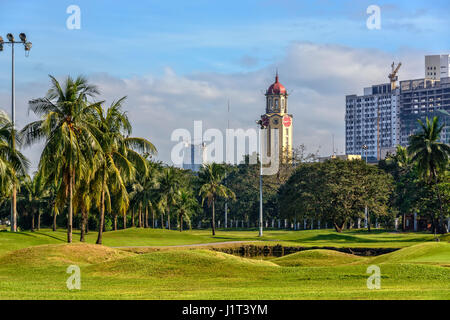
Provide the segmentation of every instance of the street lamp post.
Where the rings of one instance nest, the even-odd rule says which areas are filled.
[[[11,62],[11,87],[12,91],[11,98],[11,113],[12,129],[11,133],[12,139],[11,144],[13,151],[16,148],[15,143],[15,67],[14,44],[23,44],[26,54],[31,50],[32,43],[27,41],[26,35],[24,33],[20,33],[19,37],[21,41],[15,41],[14,36],[10,33],[8,33],[7,36],[8,41],[4,41],[0,35],[0,51],[3,51],[4,47],[4,44],[11,44]],[[11,231],[16,233],[17,229],[17,221],[16,198],[17,194],[16,185],[13,180],[12,190],[11,209]]]
[[[262,129],[266,129],[266,123],[263,122],[263,120],[259,120],[255,122],[258,124],[259,128],[259,147],[260,167],[259,183],[260,193],[260,200],[259,221],[259,235],[257,236],[262,237],[263,235],[263,192],[262,188],[263,184],[262,177],[263,168],[262,161],[262,142],[261,135]]]
[[[366,204],[365,209],[365,228],[369,227],[368,226],[368,208]],[[362,147],[362,148],[365,152],[365,161],[367,165],[367,153],[368,147],[365,143]]]

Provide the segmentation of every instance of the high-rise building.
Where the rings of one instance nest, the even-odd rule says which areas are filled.
[[[199,171],[202,166],[207,163],[207,158],[206,154],[207,148],[204,142],[197,144],[185,142],[185,147],[183,151],[183,159],[182,168],[186,170],[191,170],[195,172]]]
[[[364,89],[364,94],[360,96],[354,95],[346,95],[346,155],[359,154],[363,157],[367,156],[369,161],[384,159],[388,153],[393,153],[397,145],[408,146],[409,136],[415,133],[420,127],[418,119],[425,121],[427,116],[430,120],[436,115],[444,127],[440,136],[441,142],[450,143],[450,94],[449,55],[425,56],[425,78],[420,79],[400,81],[400,86],[396,85],[396,71],[389,75],[392,84],[375,85]]]
[[[439,80],[442,78],[450,77],[450,55],[446,54],[444,55],[429,55],[425,56],[425,79]]]
[[[419,129],[420,126],[417,120],[421,119],[424,123],[427,116],[430,120],[436,115],[440,120],[440,124],[444,126],[440,136],[440,140],[446,143],[450,143],[450,78],[446,77],[439,80],[423,79],[400,81],[400,105],[401,139],[400,144],[404,146],[408,145],[409,136]]]
[[[263,122],[267,127],[267,137],[266,146],[271,146],[272,136],[272,129],[278,129],[278,144],[280,159],[282,161],[289,161],[292,157],[292,140],[293,116],[288,113],[288,94],[286,89],[279,81],[278,72],[275,78],[275,82],[268,88],[265,95],[266,97],[266,113],[261,116]],[[270,155],[270,151],[269,149],[268,155]]]
[[[356,95],[350,95],[346,96],[346,113],[345,117],[346,125],[346,155],[360,155],[365,158],[367,152],[367,160],[374,161],[384,158],[387,152],[391,152],[399,142],[400,135],[399,110],[399,88],[392,90],[390,82],[384,84],[376,85],[364,89],[364,94],[360,96]]]

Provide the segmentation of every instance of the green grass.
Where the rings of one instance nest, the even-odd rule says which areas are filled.
[[[372,264],[371,258],[356,258],[357,264],[350,263],[350,257],[343,258],[343,254],[338,254],[340,262],[336,264],[336,256],[325,250],[295,254],[296,260],[301,266],[284,266],[287,257],[268,261],[248,259],[208,250],[174,250],[139,254],[131,253],[105,247],[83,244],[39,246],[10,253],[0,258],[0,299],[210,299],[450,299],[450,269],[439,265],[429,265],[416,262],[410,263],[411,255],[407,252],[414,247],[399,250],[395,259],[391,258],[380,263],[382,277],[380,290],[369,290],[366,286],[367,277],[366,270],[368,265]],[[78,264],[81,268],[81,290],[70,291],[66,287],[67,274],[66,269],[69,264]],[[438,243],[430,243],[425,251],[420,247],[422,258],[432,258],[441,249]]]
[[[313,250],[303,251],[270,260],[274,263],[278,265],[287,267],[290,266],[299,267],[297,266],[306,267],[325,267],[356,264],[359,263],[367,262],[370,260],[365,257],[361,257],[336,251],[330,250],[318,249]]]
[[[194,244],[230,241],[258,241],[257,230],[245,231],[218,231],[216,237],[212,237],[209,230],[197,230],[184,232],[133,228],[114,232],[105,232],[103,246],[94,245],[97,233],[91,232],[87,237],[87,244],[65,244],[65,230],[15,233],[0,232],[0,299],[450,299],[450,245],[443,236],[440,242],[433,242],[433,235],[422,233],[394,233],[378,231],[369,234],[365,231],[348,231],[338,234],[332,230],[286,231],[266,231],[261,243],[307,246],[357,247],[397,247],[401,250],[376,257],[360,257],[325,249],[303,251],[283,257],[268,260],[248,259],[210,250],[186,248],[170,249],[140,254],[110,247],[121,246],[156,246]],[[81,290],[68,290],[66,286],[67,275],[66,268],[73,264],[81,266]],[[377,264],[381,269],[381,290],[367,290],[367,266]],[[75,232],[74,241],[79,236]]]
[[[279,230],[265,231],[262,238],[257,237],[257,230],[233,231],[218,230],[215,237],[212,236],[210,230],[172,231],[158,229],[130,228],[128,229],[104,233],[103,244],[107,246],[167,246],[231,241],[265,241],[271,245],[278,243],[288,246],[322,246],[345,247],[367,247],[380,248],[384,247],[401,248],[428,241],[432,241],[433,235],[425,233],[396,233],[377,230],[370,233],[364,230],[350,230],[339,234],[332,230],[317,230],[289,231]],[[49,229],[42,229],[33,233],[28,231],[15,233],[7,232],[0,232],[0,256],[10,251],[36,245],[66,243],[66,230],[60,229],[54,232]],[[97,236],[97,232],[90,232],[86,238],[87,243],[95,243]],[[76,243],[79,238],[79,232],[75,230],[73,238]]]

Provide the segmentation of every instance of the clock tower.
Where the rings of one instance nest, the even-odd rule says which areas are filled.
[[[263,124],[267,127],[267,137],[266,146],[271,146],[271,142],[274,137],[272,137],[272,129],[278,129],[278,146],[280,158],[280,162],[289,162],[292,158],[292,138],[293,116],[288,113],[288,94],[286,89],[279,81],[278,72],[277,72],[274,83],[268,88],[265,94],[266,98],[266,113],[261,116]],[[267,154],[270,156],[270,149]]]

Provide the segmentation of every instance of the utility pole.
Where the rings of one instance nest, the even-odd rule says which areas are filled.
[[[228,207],[228,200],[226,197],[225,202],[225,222],[224,226],[226,230],[227,229]],[[227,130],[229,130],[229,121],[230,103],[228,99],[227,112]],[[227,185],[227,171],[225,171],[225,185]]]
[[[368,226],[368,208],[366,204],[365,209],[365,228],[369,227]],[[368,147],[365,143],[362,147],[362,148],[365,152],[365,160],[367,166],[367,153]]]
[[[21,41],[15,41],[14,36],[10,33],[8,33],[7,36],[8,41],[6,43],[0,35],[0,51],[3,51],[4,44],[11,44],[11,88],[12,91],[11,96],[11,119],[12,123],[11,134],[11,146],[14,151],[16,149],[15,132],[15,57],[14,52],[15,44],[23,44],[26,55],[27,56],[32,47],[32,43],[27,41],[25,33],[20,33],[19,37]],[[17,210],[16,206],[17,198],[17,191],[16,182],[13,180],[12,187],[11,212],[11,232],[17,232]]]
[[[261,120],[259,120],[255,122],[258,124],[259,128],[259,142],[260,172],[259,182],[260,192],[260,200],[259,221],[259,237],[263,237],[263,192],[262,188],[263,184],[262,177],[263,170],[262,157],[262,139],[261,134],[262,130],[266,128],[267,124]]]

